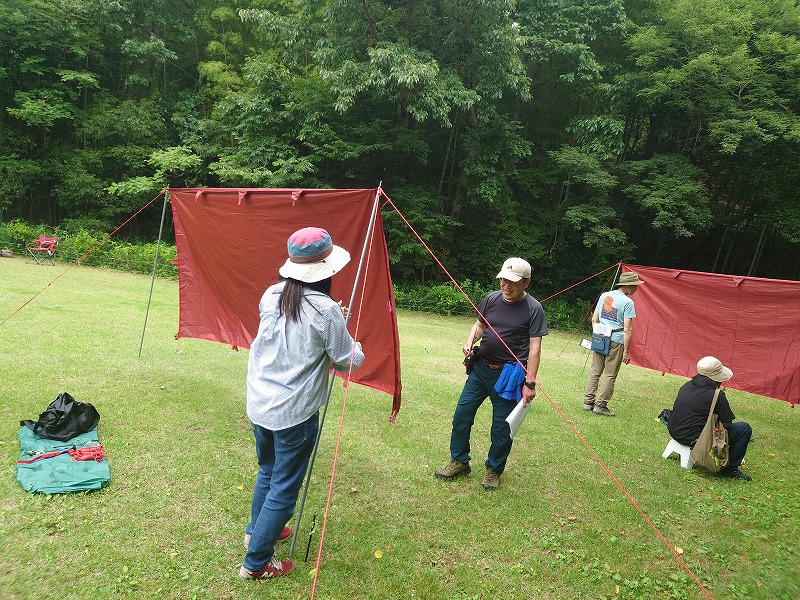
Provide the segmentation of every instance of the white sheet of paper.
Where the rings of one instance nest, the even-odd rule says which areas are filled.
[[[612,330],[610,325],[604,324],[599,322],[593,324],[593,333],[603,335],[610,338]]]
[[[591,341],[587,339],[583,338],[580,343],[580,346],[585,349],[591,349]]]
[[[532,406],[532,402],[525,407],[523,406],[524,402],[520,400],[512,412],[506,419],[510,426],[510,437],[513,439],[518,431],[522,423]]]

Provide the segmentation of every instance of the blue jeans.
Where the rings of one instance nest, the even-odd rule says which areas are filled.
[[[318,429],[318,412],[306,421],[290,428],[274,431],[253,424],[259,468],[254,488],[251,510],[251,520],[246,529],[251,536],[249,547],[242,565],[250,571],[258,571],[273,557],[275,544],[279,535],[293,514],[316,438]]]
[[[729,454],[729,462],[727,467],[723,471],[732,471],[738,468],[741,464],[752,436],[752,428],[747,422],[733,422],[728,430]]]
[[[487,397],[491,399],[493,412],[491,431],[491,443],[485,465],[499,473],[503,473],[512,445],[509,425],[505,420],[515,407],[516,402],[501,398],[494,388],[502,369],[492,369],[478,359],[468,378],[457,404],[454,414],[450,445],[451,459],[466,463],[470,462],[470,433],[478,409]]]

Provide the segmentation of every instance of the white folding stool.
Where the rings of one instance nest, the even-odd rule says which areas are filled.
[[[671,438],[662,456],[665,460],[674,452],[680,455],[680,461],[682,468],[690,469],[694,466],[694,461],[691,456],[691,449],[689,446],[681,444]]]

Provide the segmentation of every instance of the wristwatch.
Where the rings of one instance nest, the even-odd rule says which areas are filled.
[[[534,381],[525,381],[524,384],[527,387],[531,389],[535,389],[536,385],[536,382]]]

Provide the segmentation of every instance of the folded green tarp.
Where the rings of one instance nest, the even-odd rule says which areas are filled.
[[[75,461],[69,453],[65,452],[59,455],[40,459],[30,462],[17,462],[15,476],[26,491],[51,494],[65,493],[103,488],[108,485],[110,478],[110,470],[106,459]],[[81,449],[99,446],[97,428],[66,441],[60,441],[41,438],[27,427],[21,427],[19,431],[21,450],[20,461],[29,461],[44,453]]]

